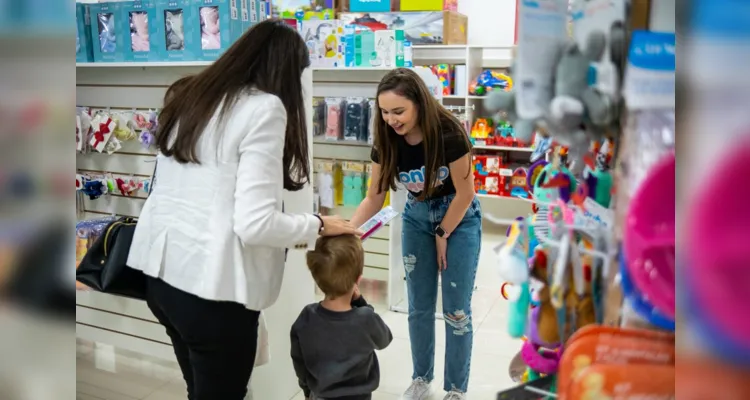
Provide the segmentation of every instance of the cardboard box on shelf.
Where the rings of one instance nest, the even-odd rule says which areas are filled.
[[[403,29],[405,33],[405,39],[416,45],[432,45],[437,44],[458,45],[467,43],[468,21],[467,16],[451,11],[443,11],[441,12],[401,12],[379,13],[340,13],[339,18],[344,25],[351,24],[356,25],[361,29],[368,29],[374,31],[390,29]]]

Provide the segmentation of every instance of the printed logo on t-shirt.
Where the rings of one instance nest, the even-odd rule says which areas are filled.
[[[424,191],[425,181],[425,169],[424,165],[421,169],[417,169],[406,172],[399,172],[399,182],[405,186],[410,192],[417,193]],[[438,169],[438,172],[435,186],[439,186],[443,184],[443,181],[449,177],[449,168],[443,166]]]

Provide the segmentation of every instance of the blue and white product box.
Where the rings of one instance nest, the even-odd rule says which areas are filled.
[[[92,19],[90,28],[92,40],[93,56],[95,62],[120,62],[124,61],[124,47],[126,32],[122,31],[122,24],[117,20],[122,18],[122,2],[111,2],[107,3],[94,3],[90,4],[90,14]]]
[[[349,12],[391,12],[391,0],[350,0],[349,5]]]
[[[272,17],[272,9],[270,1],[259,1],[259,22],[268,19]]]
[[[351,24],[343,26],[343,35],[342,39],[344,58],[344,67],[355,67],[355,36],[357,31],[356,26]]]
[[[230,5],[229,0],[192,0],[194,20],[190,23],[195,26],[193,31],[195,36],[193,41],[194,51],[198,60],[205,61],[212,61],[217,59],[232,43],[233,33],[230,28]]]
[[[76,34],[76,62],[94,62],[92,44],[91,17],[89,5],[81,3],[76,3],[76,25],[77,29]]]
[[[163,43],[164,38],[158,34],[156,20],[156,5],[154,0],[135,0],[123,3],[120,21],[122,32],[126,32],[122,42],[125,61],[142,62],[158,61],[160,58],[158,51],[160,38]]]
[[[156,0],[157,16],[156,22],[158,35],[164,37],[164,42],[159,46],[158,53],[162,61],[192,61],[197,60],[197,55],[195,52],[195,40],[200,38],[200,18],[193,12],[197,8],[191,6],[191,0]],[[196,45],[199,49],[200,44]]]
[[[676,57],[675,52],[676,38],[674,33],[666,33],[643,31],[634,31],[632,34],[624,82],[624,96],[630,110],[659,109],[675,109]]]

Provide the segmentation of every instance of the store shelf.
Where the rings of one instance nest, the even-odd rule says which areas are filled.
[[[365,142],[356,141],[338,140],[331,140],[323,138],[313,138],[313,144],[334,145],[346,146],[363,147],[371,147],[372,145]]]
[[[534,148],[520,147],[501,146],[483,145],[473,145],[474,150],[475,149],[487,150],[504,151],[529,152],[529,153],[534,151]]]
[[[153,68],[170,67],[204,67],[213,63],[210,61],[177,61],[173,62],[76,62],[76,68],[144,68],[149,67]]]

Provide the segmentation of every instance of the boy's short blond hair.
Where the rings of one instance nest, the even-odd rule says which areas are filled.
[[[307,253],[307,264],[316,283],[327,297],[340,297],[349,293],[363,272],[364,264],[364,251],[361,240],[353,235],[340,235],[342,236],[324,237],[318,238],[314,250]]]

